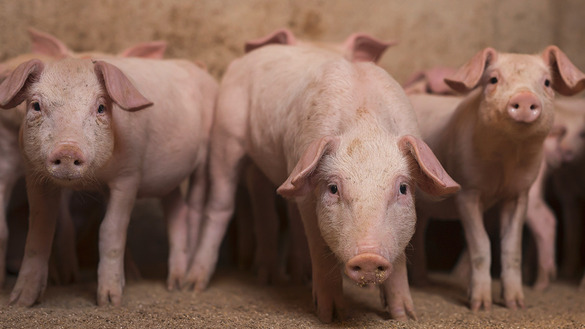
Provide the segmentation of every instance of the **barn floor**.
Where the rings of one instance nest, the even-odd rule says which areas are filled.
[[[144,279],[127,283],[122,307],[96,307],[95,302],[96,281],[66,286],[48,286],[43,303],[30,308],[1,306],[0,311],[0,328],[11,328],[173,328],[232,327],[237,328],[260,327],[306,328],[323,327],[312,311],[311,292],[309,286],[262,286],[257,284],[253,276],[246,272],[224,270],[216,275],[209,289],[201,293],[167,291],[163,279]],[[455,282],[452,277],[436,273],[432,277],[433,286],[423,289],[414,288],[412,292],[418,317],[418,321],[398,322],[389,319],[387,314],[380,308],[377,290],[359,288],[350,284],[345,285],[347,308],[345,319],[334,323],[332,327],[357,327],[380,328],[384,327],[417,328],[585,328],[585,292],[576,290],[576,283],[558,282],[542,293],[525,288],[526,310],[512,311],[495,304],[491,312],[471,313],[465,303],[466,297],[465,288]],[[0,295],[0,304],[6,305],[10,289],[15,281],[15,277],[10,276],[5,290]],[[494,297],[499,286],[496,282],[494,286]]]

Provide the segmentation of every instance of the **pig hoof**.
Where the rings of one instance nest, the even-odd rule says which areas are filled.
[[[109,306],[107,305],[119,306],[121,305],[122,297],[122,289],[105,289],[101,288],[103,289],[98,289],[98,306]]]
[[[483,307],[484,310],[486,311],[490,311],[491,309],[491,304],[492,304],[491,300],[482,300],[476,299],[478,300],[471,300],[470,306],[471,304],[471,310],[474,312],[478,312]]]
[[[506,307],[512,310],[522,309],[526,308],[525,307],[523,299],[510,299],[512,300],[507,300],[505,301]]]

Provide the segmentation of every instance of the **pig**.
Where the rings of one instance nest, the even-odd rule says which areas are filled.
[[[276,185],[278,194],[296,201],[308,242],[312,268],[313,296],[319,319],[324,322],[331,322],[335,313],[343,313],[341,266],[350,278],[359,285],[379,284],[383,301],[392,317],[399,319],[415,318],[415,314],[406,276],[406,261],[404,250],[413,232],[415,223],[414,192],[417,186],[431,195],[439,196],[455,192],[459,187],[446,173],[419,135],[416,118],[404,93],[396,81],[372,62],[350,62],[336,52],[308,45],[266,45],[247,54],[231,63],[222,79],[211,137],[209,165],[210,184],[200,243],[186,279],[198,291],[207,286],[217,261],[218,249],[234,208],[234,195],[242,167],[249,158]]]
[[[246,185],[251,191],[250,199],[252,206],[254,229],[256,236],[256,244],[255,261],[257,269],[259,282],[264,283],[285,281],[285,277],[278,258],[278,243],[279,237],[278,226],[279,220],[276,214],[275,202],[276,202],[275,186],[256,168],[249,168],[244,171]],[[297,39],[289,29],[279,29],[264,37],[246,42],[244,49],[246,53],[267,45],[276,44],[295,46],[296,45],[312,46],[331,50],[338,53],[348,60],[356,62],[365,61],[377,62],[388,47],[392,46],[394,42],[385,42],[364,33],[354,33],[349,36],[341,43],[333,43],[315,42]],[[310,276],[310,262],[304,234],[296,205],[290,203],[287,208],[290,239],[288,264],[291,280],[296,283],[305,282]],[[237,220],[240,238],[244,234],[247,226],[245,220]],[[243,249],[247,248],[243,246],[239,251],[245,254]],[[239,210],[246,206],[241,204]],[[256,167],[252,162],[249,166]],[[243,237],[241,241],[247,241]]]
[[[560,273],[567,277],[573,277],[583,269],[578,266],[583,264],[583,257],[574,249],[581,245],[583,222],[582,201],[585,196],[585,190],[582,183],[585,179],[584,171],[585,165],[585,98],[576,99],[562,99],[555,103],[560,121],[559,125],[564,128],[560,139],[556,166],[552,166],[551,173],[553,189],[559,200],[562,214],[561,218],[563,231],[563,238],[561,246],[563,261],[560,265]],[[581,282],[580,287],[585,289],[585,275]]]
[[[208,73],[188,61],[133,58],[113,58],[98,60],[66,58],[45,64],[39,60],[32,60],[19,65],[0,86],[0,108],[11,109],[26,100],[26,114],[20,133],[20,147],[23,158],[30,210],[29,228],[22,266],[10,298],[10,304],[29,306],[40,300],[46,286],[47,276],[47,262],[52,242],[61,189],[102,191],[109,198],[106,213],[100,228],[97,305],[120,305],[124,283],[123,258],[128,223],[135,199],[143,197],[161,197],[167,223],[170,244],[168,288],[180,285],[186,271],[190,246],[197,242],[193,237],[188,237],[189,225],[196,225],[202,206],[205,187],[205,166],[209,133],[218,85]],[[190,190],[186,200],[182,197],[179,184],[189,176]]]
[[[501,205],[502,294],[506,307],[513,309],[524,306],[520,269],[521,251],[521,231],[526,213],[528,190],[538,175],[543,153],[543,143],[553,124],[555,90],[564,95],[572,95],[585,88],[585,75],[573,65],[566,55],[557,46],[549,46],[539,55],[499,53],[491,47],[480,51],[453,76],[444,81],[457,92],[469,94],[459,103],[450,109],[437,111],[432,102],[439,96],[427,95],[409,95],[420,124],[422,136],[447,171],[461,186],[461,192],[438,203],[422,202],[417,203],[418,222],[413,244],[417,255],[413,258],[414,280],[418,280],[425,275],[426,268],[424,260],[424,229],[429,217],[438,218],[461,218],[472,265],[469,293],[471,310],[490,309],[492,303],[490,269],[491,258],[489,241],[483,222],[483,212],[495,205]]]
[[[8,236],[8,228],[6,224],[5,210],[8,205],[14,185],[18,179],[24,175],[23,166],[18,145],[18,132],[26,111],[24,104],[16,107],[15,111],[0,112],[0,152],[3,156],[0,166],[0,204],[3,210],[0,214],[0,287],[3,283],[5,278],[5,264]],[[113,57],[114,55],[101,54],[96,52],[80,53],[73,52],[62,41],[49,34],[29,27],[28,31],[31,42],[31,52],[10,59],[0,64],[0,83],[20,64],[35,58],[45,62],[67,57],[86,57],[93,54],[102,57]],[[68,209],[70,193],[66,191],[62,201],[57,232],[58,239],[54,250],[57,254],[59,265],[57,269],[52,265],[51,278],[56,283],[76,282],[79,276],[75,248],[75,233]],[[117,55],[123,57],[162,58],[166,49],[166,43],[162,41],[139,43],[123,51]]]
[[[420,93],[425,93],[443,95],[454,95],[458,94],[444,82],[444,79],[452,75],[456,72],[456,68],[448,67],[434,67],[426,70],[413,73],[402,86],[407,94]]]

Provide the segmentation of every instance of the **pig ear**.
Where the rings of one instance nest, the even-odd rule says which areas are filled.
[[[351,61],[354,62],[372,62],[377,63],[387,48],[396,44],[396,42],[384,42],[364,33],[354,33],[347,38],[343,44],[343,48]]]
[[[269,44],[296,45],[296,39],[294,35],[290,30],[286,29],[280,29],[267,36],[257,39],[249,41],[245,43],[245,52],[247,53],[253,50]]]
[[[52,57],[57,59],[67,57],[71,55],[71,52],[67,46],[61,41],[55,37],[47,33],[32,28],[28,28],[28,32],[32,42],[31,47],[32,53],[40,54]]]
[[[477,53],[452,76],[444,80],[447,85],[457,92],[464,93],[468,92],[477,87],[487,66],[495,61],[497,57],[497,51],[492,48],[485,48],[485,49]]]
[[[551,67],[552,75],[553,88],[562,95],[569,96],[573,95],[585,89],[585,74],[575,67],[565,53],[555,46],[549,46],[543,51],[542,56],[545,62]]]
[[[94,69],[99,78],[103,79],[104,84],[108,94],[114,102],[126,111],[136,111],[154,105],[140,93],[128,79],[124,73],[115,66],[103,61],[96,61],[95,64]]]
[[[135,57],[155,59],[163,59],[167,46],[167,42],[163,41],[153,41],[141,43],[126,49],[119,54],[120,57]]]
[[[28,84],[38,79],[45,65],[39,59],[34,59],[21,64],[13,71],[10,74],[0,85],[0,108],[7,109],[15,107],[19,104],[24,101],[25,97],[24,92]]]
[[[327,136],[311,143],[307,148],[294,168],[285,182],[277,189],[277,193],[286,198],[291,198],[303,196],[311,191],[310,178],[317,167],[323,155],[336,149],[339,144],[339,137],[331,137]]]
[[[406,135],[399,139],[398,145],[400,149],[404,154],[413,158],[419,170],[416,176],[417,180],[417,184],[420,189],[429,194],[435,196],[441,196],[451,194],[460,190],[460,185],[453,180],[444,169],[429,147],[421,140],[411,135]]]

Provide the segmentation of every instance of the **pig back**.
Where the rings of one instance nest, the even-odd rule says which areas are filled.
[[[176,186],[192,172],[196,166],[202,163],[205,159],[217,88],[217,84],[212,77],[193,63],[180,60],[156,60],[132,58],[106,59],[120,69],[146,98],[153,102],[152,106],[136,112],[130,112],[117,108],[113,112],[113,127],[116,140],[113,161],[109,161],[109,167],[103,173],[116,175],[119,170],[138,170],[141,175],[141,184],[138,192],[139,196],[156,196],[163,195]]]
[[[278,185],[285,180],[309,143],[324,136],[338,136],[351,125],[359,111],[366,108],[383,125],[395,135],[411,134],[419,136],[415,115],[402,89],[386,72],[372,63],[351,63],[337,53],[312,47],[271,45],[255,50],[232,64],[224,77],[220,93],[217,120],[225,122],[222,126],[236,119],[245,127],[236,133],[245,145],[247,152],[273,182]],[[236,102],[246,104],[248,111],[239,111]]]

